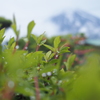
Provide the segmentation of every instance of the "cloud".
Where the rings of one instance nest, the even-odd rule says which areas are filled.
[[[21,28],[21,36],[25,36],[27,31],[27,24],[32,20],[34,20],[36,23],[36,25],[33,32],[39,34],[43,33],[45,30],[48,36],[49,34],[49,36],[55,34],[57,31],[57,27],[49,21],[49,18],[52,16],[57,14],[58,13],[62,12],[63,10],[67,10],[69,8],[86,10],[86,11],[96,15],[96,16],[100,16],[100,10],[97,9],[100,9],[99,3],[100,5],[100,0],[15,0],[17,1],[13,0],[2,0],[0,3],[1,4],[0,7],[0,16],[4,16],[8,18],[12,19],[14,13],[15,15],[17,20],[18,26],[19,27]],[[8,33],[12,35],[12,32],[10,31],[8,31]]]

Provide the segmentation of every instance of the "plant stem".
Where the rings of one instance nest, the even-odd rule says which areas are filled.
[[[18,44],[19,37],[17,35],[16,40],[16,45],[15,48]]]
[[[29,42],[30,41],[26,42],[25,46],[24,46],[23,50],[26,50],[28,48]]]
[[[6,85],[4,90],[2,92],[3,96],[2,94],[2,99],[0,99],[1,100],[12,100],[13,94],[14,94],[13,89],[15,88],[12,89],[10,88]]]
[[[36,50],[37,52],[39,50],[40,46],[41,45],[37,45]]]
[[[40,100],[40,92],[38,82],[38,77],[36,77],[38,76],[34,77],[35,85],[36,96],[36,100]]]
[[[16,39],[16,43],[13,51],[13,55],[16,51],[16,46],[18,45],[18,41],[19,37],[17,35]]]
[[[57,53],[55,56],[55,59],[58,59],[59,57],[59,55]]]
[[[36,96],[36,100],[40,100],[40,92],[39,88],[38,77],[36,76],[34,77],[35,85]],[[38,51],[40,47],[39,44],[38,46],[37,44],[36,51]]]

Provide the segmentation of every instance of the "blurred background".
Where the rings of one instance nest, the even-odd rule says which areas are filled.
[[[33,31],[34,34],[39,35],[46,31],[46,33],[45,34],[50,37],[50,36],[59,35],[65,35],[69,33],[74,34],[74,35],[78,33],[84,33],[86,37],[88,37],[91,39],[98,39],[100,36],[100,0],[15,0],[1,0],[0,3],[0,17],[3,17],[12,21],[13,17],[14,14],[15,16],[17,21],[17,25],[21,31],[20,37],[22,37],[26,35],[27,29],[27,25],[30,21],[34,20],[36,24],[36,25]],[[14,36],[12,29],[8,28],[5,35],[8,37],[4,38],[7,40],[12,37]]]

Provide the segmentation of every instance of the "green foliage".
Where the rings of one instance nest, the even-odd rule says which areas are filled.
[[[20,33],[20,30],[17,29],[17,25],[16,20],[14,15],[13,18],[13,22],[11,26],[16,36],[18,37]]]
[[[46,41],[46,39],[43,40],[44,36],[44,33],[42,34],[38,37],[36,35],[32,34],[31,35],[32,37],[35,41],[38,46],[39,46],[43,45]]]
[[[13,43],[15,42],[14,37],[13,37],[9,40],[8,44],[8,48],[10,48]]]
[[[5,29],[1,29],[3,30],[0,30],[0,45],[5,37],[4,36]]]
[[[66,69],[69,70],[70,70],[72,65],[74,62],[76,55],[74,54],[75,55],[70,55],[66,63],[65,61],[64,64],[66,65]]]
[[[54,48],[49,45],[45,44],[44,45],[44,46],[53,51],[54,51]]]
[[[64,54],[62,53],[71,52],[67,49],[69,49],[69,47],[65,47],[64,45],[60,47],[59,46],[60,42],[61,44],[60,36],[57,36],[54,40],[54,44],[53,42],[54,46],[55,47],[49,46],[51,45],[43,44],[43,45],[52,51],[57,55]]]
[[[68,96],[68,100],[77,100],[75,99],[80,100],[99,100],[100,98],[100,94],[99,96],[100,90],[100,83],[99,85],[100,81],[100,76],[99,78],[100,72],[100,66],[99,59],[100,61],[100,56],[96,54],[92,54],[88,56],[87,61],[83,66],[80,66],[82,67],[78,70],[76,79],[75,80],[72,84],[70,88],[73,88],[69,91]],[[71,96],[72,95],[74,96]]]
[[[86,56],[86,61],[83,65],[79,65],[75,66],[74,64],[77,56],[74,54],[70,54],[70,56],[63,61],[63,58],[68,55],[69,55],[69,47],[65,45],[66,41],[63,43],[60,36],[55,37],[52,42],[52,45],[48,44],[47,37],[46,39],[44,34],[43,34],[39,36],[32,34],[32,31],[35,24],[34,21],[33,21],[28,24],[27,31],[27,36],[24,38],[19,39],[19,31],[17,28],[15,17],[13,19],[13,23],[12,28],[15,33],[17,37],[16,39],[12,38],[9,40],[7,45],[5,46],[6,48],[3,47],[2,43],[4,39],[4,35],[5,29],[0,30],[0,100],[100,100],[100,95],[99,97],[100,91],[100,55],[95,53],[91,53],[87,55]],[[29,51],[31,47],[36,49],[31,49],[31,51]],[[42,45],[43,49],[41,50]],[[47,47],[47,51],[45,50]],[[70,38],[70,36],[67,37]],[[16,47],[19,46],[19,48]],[[32,39],[32,44],[31,42]]]
[[[54,48],[58,48],[59,44],[61,41],[60,40],[60,36],[59,36],[55,38],[54,43]]]
[[[34,21],[32,21],[28,24],[27,31],[27,37],[29,38],[33,29],[35,25]]]
[[[3,17],[0,17],[0,30],[4,28],[9,28],[12,23],[11,20],[9,20]]]

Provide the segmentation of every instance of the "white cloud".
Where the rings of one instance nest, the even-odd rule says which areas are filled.
[[[48,21],[48,18],[49,20],[50,16],[57,15],[55,14],[62,12],[60,11],[67,10],[69,8],[86,10],[86,11],[96,15],[96,16],[100,16],[100,10],[97,9],[100,9],[99,3],[100,5],[100,0],[15,0],[17,1],[13,0],[2,0],[0,3],[1,4],[0,7],[0,16],[5,16],[7,18],[12,19],[13,15],[14,14],[15,14],[17,21],[19,27],[20,25],[21,29],[21,36],[25,36],[26,35],[26,31],[27,25],[31,20],[35,20],[36,24],[36,25],[33,32],[37,32],[35,33],[40,34],[45,31],[46,31],[46,33],[50,35],[51,34],[55,34],[57,31],[57,27]],[[8,31],[8,33],[12,35],[12,32],[10,31]]]

